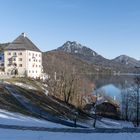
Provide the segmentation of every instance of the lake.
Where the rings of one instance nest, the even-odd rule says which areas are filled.
[[[121,118],[126,118],[127,120],[131,120],[135,118],[136,118],[138,112],[139,114],[138,118],[140,116],[139,102],[140,101],[139,97],[140,89],[140,76],[138,75],[132,75],[132,74],[130,75],[110,76],[104,75],[93,76],[93,81],[95,84],[96,90],[95,90],[93,94],[95,94],[95,91],[98,96],[104,96],[107,100],[107,98],[111,99],[114,103],[116,103],[120,106],[120,110],[123,117]]]

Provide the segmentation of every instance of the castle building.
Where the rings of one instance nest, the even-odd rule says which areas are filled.
[[[42,71],[42,53],[36,46],[33,42],[26,37],[25,33],[23,33],[18,37],[4,49],[4,65],[5,73],[8,75],[12,75],[25,76],[33,78],[37,78],[41,77]]]

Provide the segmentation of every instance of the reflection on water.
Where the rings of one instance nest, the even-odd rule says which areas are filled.
[[[122,118],[128,120],[137,120],[137,122],[140,118],[139,115],[140,113],[139,104],[140,82],[140,76],[131,75],[128,75],[124,76],[92,76],[93,80],[96,86],[96,91],[101,91],[98,93],[102,93],[105,96],[109,96],[113,100],[119,102],[120,106],[120,110],[122,113]]]
[[[133,75],[127,76],[129,75],[125,76],[110,76],[103,75],[99,76],[92,76],[93,80],[93,82],[94,82],[96,86],[96,90],[99,91],[97,90],[102,90],[104,93],[105,94],[111,97],[111,98],[116,100],[120,102],[122,97],[122,91],[123,91],[127,89],[131,88],[135,85],[135,81],[134,80],[135,76]]]
[[[109,96],[114,100],[116,100],[120,102],[121,100],[121,90],[119,88],[112,84],[108,84],[108,85],[103,86],[97,90],[99,90],[104,91],[104,95],[105,93],[108,97]]]

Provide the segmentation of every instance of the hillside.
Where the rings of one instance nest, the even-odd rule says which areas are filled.
[[[0,52],[3,51],[4,48],[10,44],[8,43],[0,43]]]
[[[1,83],[0,94],[0,124],[5,125],[9,125],[26,126],[47,127],[51,128],[55,127],[56,128],[58,127],[63,128],[67,126],[74,127],[75,127],[74,121],[76,116],[77,126],[77,127],[81,127],[84,128],[89,127],[93,127],[93,125],[94,115],[88,113],[83,110],[76,108],[72,105],[66,103],[60,100],[48,95],[46,91],[46,87],[44,84],[34,80],[28,79],[15,78],[7,80],[3,83],[3,87]],[[122,128],[127,126],[128,127],[133,127],[133,125],[130,121],[130,123],[119,120],[108,119],[100,116],[100,118],[98,115],[97,123],[97,127],[100,128]]]
[[[75,112],[79,111],[78,112],[77,118],[79,122],[80,122],[88,118],[88,114],[85,113],[81,110],[79,110],[73,106],[51,96],[48,96],[48,94],[46,90],[46,85],[43,84],[34,80],[28,79],[14,78],[12,79],[8,79],[2,84],[0,84],[0,109],[2,109],[10,111],[15,112],[34,117],[65,125],[72,126],[74,126],[73,121],[75,116]],[[69,121],[71,120],[72,122]]]
[[[9,125],[13,126],[11,125],[25,126],[26,128],[26,126],[30,127],[28,126],[33,127],[42,127],[57,128],[65,128],[66,126],[54,123],[41,119],[40,119],[33,117],[25,115],[24,115],[20,113],[11,112],[6,110],[0,109],[0,124],[3,125]]]
[[[99,66],[103,68],[111,69],[113,71],[129,72],[136,72],[137,74],[138,70],[134,67],[140,66],[140,62],[137,60],[133,58],[126,56],[123,55],[111,60],[107,59],[100,55],[96,52],[91,49],[76,42],[74,42],[68,41],[65,43],[60,47],[55,50],[60,51],[71,54],[72,55],[90,64],[95,64],[93,65]]]
[[[56,51],[52,51],[43,53],[43,67],[45,72],[47,73],[51,72],[55,67],[56,71],[60,62],[60,66],[63,62],[65,66],[69,66],[73,67],[75,71],[77,71],[80,75],[80,73],[83,74],[96,74],[100,72],[105,73],[107,73],[105,74],[112,72],[109,69],[101,67],[102,66],[97,66],[93,64],[89,64],[89,63],[83,60],[78,57],[73,55],[66,52],[60,51],[54,50]]]
[[[123,65],[130,67],[140,67],[140,62],[137,60],[131,57],[125,55],[121,55],[112,60],[113,62],[117,62],[122,64]]]
[[[101,65],[101,63],[105,65],[105,63],[109,63],[110,62],[109,60],[104,58],[104,57],[100,55],[96,52],[89,48],[80,44],[75,41],[74,42],[68,41],[65,43],[60,47],[55,50],[60,51],[66,52],[75,56],[76,56],[81,59],[91,64],[96,64]]]

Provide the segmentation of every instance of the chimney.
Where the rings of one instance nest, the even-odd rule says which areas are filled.
[[[25,35],[24,31],[21,35],[24,37],[26,37],[26,33]]]

